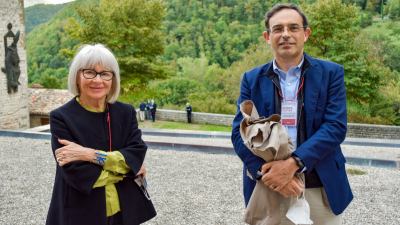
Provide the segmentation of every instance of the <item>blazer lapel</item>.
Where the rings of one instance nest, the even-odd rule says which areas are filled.
[[[259,82],[259,86],[261,94],[261,102],[259,102],[259,108],[260,116],[270,116],[275,111],[274,106],[274,100],[275,90],[273,82],[270,79],[265,73],[261,74],[260,73]]]
[[[305,95],[304,102],[305,110],[307,135],[308,135],[312,132],[314,114],[316,111],[318,96],[318,94],[322,85],[321,86],[322,73],[321,69],[317,66],[311,63],[311,65],[305,73],[304,76],[305,80],[304,91]]]

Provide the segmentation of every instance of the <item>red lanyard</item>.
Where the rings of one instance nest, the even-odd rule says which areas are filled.
[[[113,151],[112,150],[112,139],[111,124],[110,113],[108,107],[108,103],[107,105],[107,121],[108,125],[109,141],[109,152]]]
[[[302,89],[304,85],[304,76],[301,77],[301,82],[295,97],[297,99],[298,94],[299,94]],[[278,92],[278,93],[282,100],[283,99],[284,99],[283,95],[281,91],[282,87]]]

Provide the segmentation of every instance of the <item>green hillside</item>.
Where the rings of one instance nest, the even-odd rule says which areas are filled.
[[[223,113],[234,113],[241,74],[254,66],[264,63],[273,57],[262,38],[264,12],[277,1],[251,0],[206,0],[198,1],[176,0],[126,0],[122,1],[110,0],[78,0],[63,7],[47,22],[37,26],[27,36],[28,65],[29,83],[39,83],[48,88],[65,88],[68,65],[75,50],[81,43],[94,42],[106,43],[116,54],[123,67],[122,76],[126,76],[123,83],[121,100],[134,104],[146,99],[155,98],[161,107],[181,109],[186,102],[190,102],[196,111]],[[400,92],[392,90],[400,90],[399,60],[400,50],[397,35],[400,29],[400,0],[389,0],[384,2],[383,9],[379,1],[347,0],[308,0],[301,5],[309,17],[313,33],[306,47],[306,51],[314,56],[334,61],[344,65],[346,75],[345,79],[349,106],[349,121],[371,123],[400,124]],[[162,8],[157,15],[140,14],[149,7],[135,8],[135,4],[161,4]],[[157,20],[160,15],[164,15],[162,26],[149,29],[145,27]],[[163,50],[147,59],[143,54],[148,53],[148,49]],[[155,79],[157,73],[163,73],[159,77],[168,75],[168,79]],[[159,34],[151,39],[150,31]],[[114,7],[121,7],[116,12]]]
[[[38,25],[27,35],[28,73],[28,77],[29,83],[38,83],[47,88],[66,88],[67,83],[66,79],[70,57],[63,49],[69,49],[78,44],[78,42],[70,38],[68,34],[66,34],[64,27],[67,22],[66,18],[74,16],[74,4],[63,4],[62,10],[60,10],[51,17],[48,21]],[[49,5],[40,5],[44,9],[53,7]],[[30,20],[29,15],[28,14],[26,20]],[[25,9],[30,10],[31,6]]]
[[[67,5],[70,3],[66,3],[64,4],[56,4],[58,5],[50,4],[39,4],[29,7],[25,8],[24,13],[25,11],[25,25],[26,33],[28,33],[35,27],[50,20],[58,11],[62,9]]]

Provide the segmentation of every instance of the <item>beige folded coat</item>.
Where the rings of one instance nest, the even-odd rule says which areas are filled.
[[[268,162],[275,160],[281,160],[289,158],[294,148],[285,128],[280,123],[280,115],[275,114],[267,118],[260,117],[252,101],[247,99],[240,104],[240,110],[243,116],[243,119],[240,125],[240,133],[245,145],[256,155]],[[282,217],[287,212],[291,202],[295,201],[296,197],[284,198],[283,196],[264,185],[261,181],[257,181],[251,197],[247,206],[245,216],[245,222],[252,225],[279,225]],[[300,180],[304,181],[304,174],[297,175]],[[253,179],[249,174],[248,172],[249,177]]]

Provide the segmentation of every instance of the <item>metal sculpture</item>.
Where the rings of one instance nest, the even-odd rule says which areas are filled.
[[[0,69],[6,74],[7,80],[7,89],[9,94],[14,93],[18,91],[18,85],[20,85],[19,79],[21,72],[19,65],[20,59],[17,50],[17,44],[19,40],[20,32],[19,30],[15,35],[12,31],[11,32],[12,26],[11,22],[7,25],[8,31],[4,36],[5,58],[5,66]],[[12,42],[9,46],[8,44],[8,40],[12,38]]]

